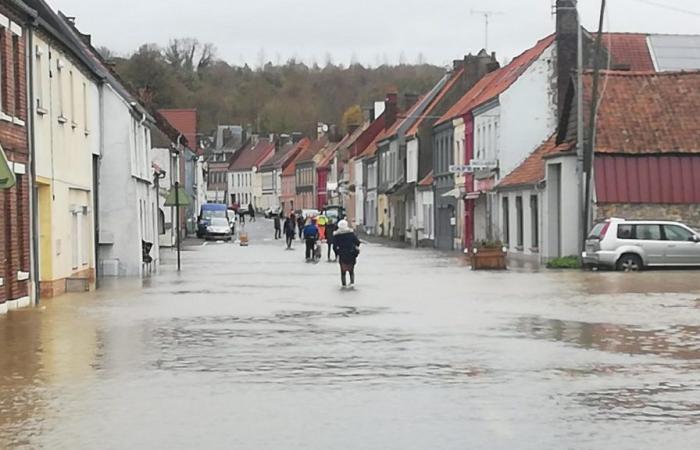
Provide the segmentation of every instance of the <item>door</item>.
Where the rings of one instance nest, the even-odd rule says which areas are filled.
[[[666,246],[665,263],[672,265],[700,265],[700,243],[693,240],[696,235],[690,230],[679,225],[663,225],[666,242]]]
[[[646,265],[659,265],[664,264],[666,249],[668,243],[663,239],[661,228],[661,225],[653,224],[641,224],[636,226],[636,237],[638,244],[643,250],[646,257]]]
[[[52,199],[50,186],[39,184],[38,188],[39,232],[39,281],[52,281],[53,264],[51,211]]]

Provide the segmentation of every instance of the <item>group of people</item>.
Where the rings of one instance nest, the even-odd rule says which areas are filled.
[[[293,212],[286,218],[282,227],[279,216],[274,217],[275,239],[279,239],[283,231],[286,241],[287,249],[291,249],[297,234],[305,243],[305,257],[307,262],[316,261],[322,257],[321,242],[325,241],[327,245],[327,259],[331,262],[331,252],[340,265],[342,287],[348,287],[347,278],[349,274],[349,286],[354,288],[355,278],[355,267],[360,251],[360,241],[346,220],[342,219],[337,222],[323,215],[305,218],[301,214],[298,218]]]

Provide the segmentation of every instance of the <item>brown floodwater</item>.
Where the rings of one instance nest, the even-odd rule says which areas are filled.
[[[262,221],[251,230],[251,245],[246,248],[225,244],[189,245],[183,256],[184,272],[176,275],[169,250],[161,273],[146,280],[109,281],[99,292],[66,295],[0,318],[0,448],[98,449],[147,448],[344,449],[393,449],[698,448],[700,431],[700,271],[658,271],[636,274],[515,270],[502,273],[471,273],[456,256],[371,245],[361,251],[356,290],[341,292],[335,263],[304,264],[301,250],[288,251],[265,237],[272,225]]]

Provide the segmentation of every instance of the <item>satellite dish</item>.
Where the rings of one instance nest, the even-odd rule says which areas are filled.
[[[330,127],[326,124],[323,124],[322,128],[323,132],[328,132],[329,128]]]

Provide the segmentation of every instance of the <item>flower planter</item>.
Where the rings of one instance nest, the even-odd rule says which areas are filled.
[[[472,270],[507,270],[506,261],[507,252],[500,248],[474,248],[471,254],[471,264]]]

